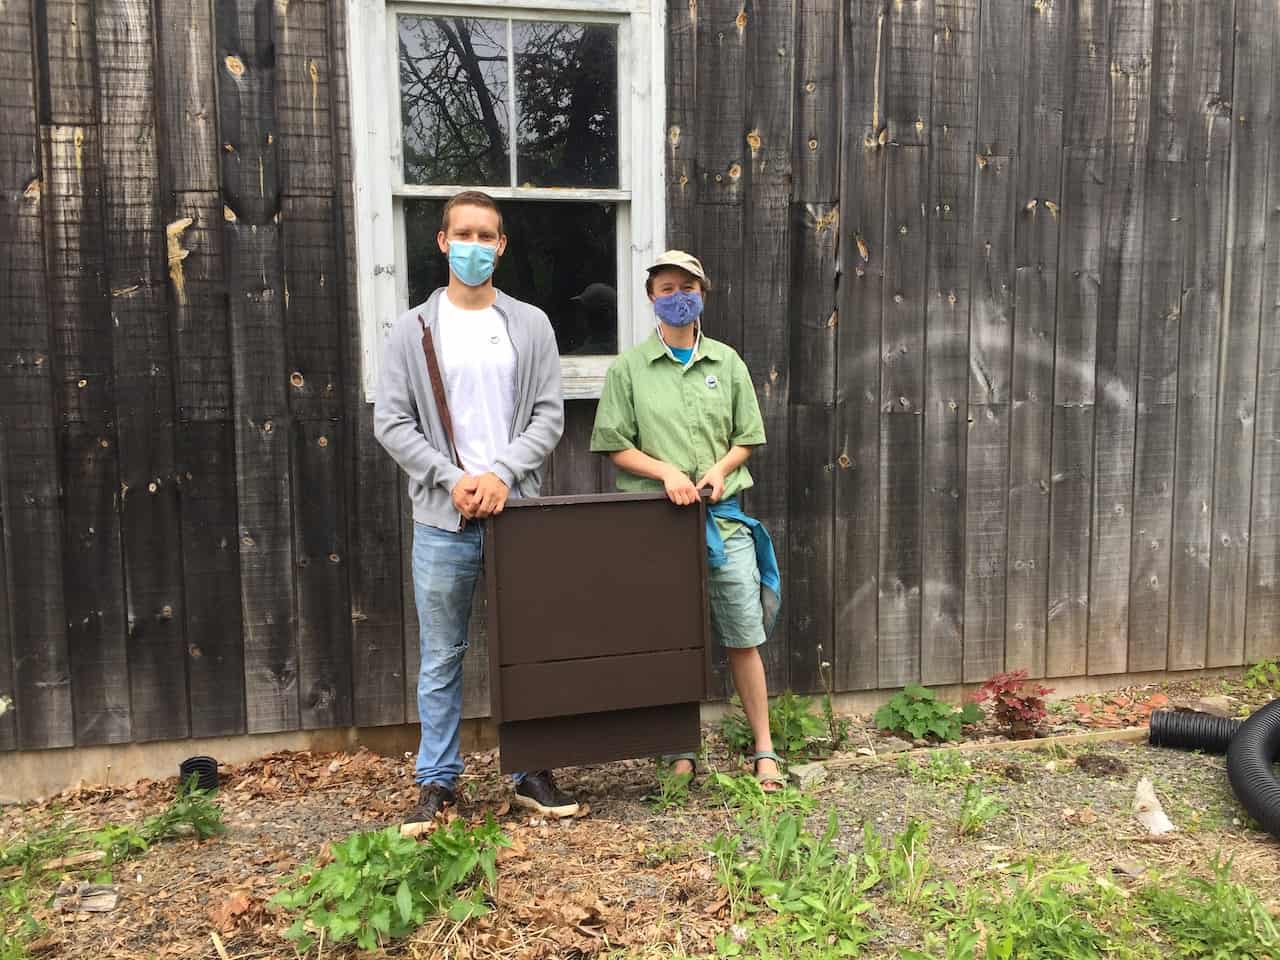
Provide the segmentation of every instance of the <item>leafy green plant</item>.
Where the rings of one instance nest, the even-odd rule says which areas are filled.
[[[989,795],[984,794],[978,784],[972,783],[967,786],[961,808],[957,830],[960,836],[969,836],[979,832],[1006,809],[1005,805]]]
[[[770,733],[775,749],[787,756],[804,753],[810,749],[815,738],[821,737],[824,731],[824,720],[813,713],[811,698],[798,696],[788,690],[771,702],[769,708]],[[735,709],[725,714],[720,720],[720,734],[732,751],[748,754],[754,750],[755,740],[739,699],[736,695],[729,702]]]
[[[285,934],[304,955],[322,936],[327,943],[354,942],[361,950],[370,950],[415,931],[430,916],[443,912],[459,923],[489,911],[479,890],[459,899],[454,892],[480,870],[491,888],[496,882],[496,852],[509,843],[492,819],[474,829],[457,820],[430,833],[424,842],[401,836],[396,826],[375,832],[354,833],[332,848],[333,861],[321,867],[309,864],[295,873],[271,902],[301,914]]]
[[[148,839],[138,830],[132,827],[112,824],[108,824],[93,835],[93,841],[96,848],[104,852],[108,864],[116,863],[146,852],[150,846]]]
[[[31,909],[31,890],[25,878],[18,878],[0,885],[0,960],[28,960],[27,945],[41,934],[44,928],[36,919]]]
[[[1230,863],[1214,862],[1212,879],[1187,877],[1172,883],[1162,882],[1148,885],[1139,894],[1139,908],[1170,944],[1172,955],[1179,958],[1229,958],[1233,960],[1268,960],[1280,955],[1280,928],[1256,895],[1242,885],[1230,879]]]
[[[916,782],[926,782],[934,786],[965,780],[973,775],[973,767],[963,755],[951,749],[930,751],[923,763],[910,756],[900,756],[898,763],[899,772],[909,776]]]
[[[976,704],[969,702],[960,709],[938,700],[934,692],[914,683],[895,695],[875,713],[875,721],[878,727],[884,730],[907,734],[916,739],[931,736],[943,741],[960,740],[964,726],[978,722],[982,715]]]
[[[1243,680],[1245,686],[1251,690],[1273,693],[1280,693],[1280,662],[1274,659],[1268,659],[1251,666],[1245,674]]]

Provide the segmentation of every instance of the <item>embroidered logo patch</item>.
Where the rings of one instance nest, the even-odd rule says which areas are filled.
[[[714,389],[718,387],[718,379],[713,375],[708,375],[706,378],[706,384],[709,389]]]
[[[498,335],[494,335],[489,338],[489,343],[496,345],[500,343],[500,339]]]

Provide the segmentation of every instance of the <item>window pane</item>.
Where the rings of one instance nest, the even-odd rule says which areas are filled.
[[[616,205],[604,203],[505,201],[501,205],[509,244],[495,274],[495,284],[507,294],[542,308],[551,319],[561,354],[585,355],[617,353]],[[404,200],[409,298],[411,306],[424,302],[435,288],[448,284],[447,263],[436,242],[444,200]]]
[[[507,20],[403,16],[398,18],[401,109],[402,113],[404,178],[408,184],[510,185]]]
[[[518,183],[531,186],[616,188],[619,183],[618,160],[618,55],[617,30],[615,26],[514,21],[513,26],[517,96]]]

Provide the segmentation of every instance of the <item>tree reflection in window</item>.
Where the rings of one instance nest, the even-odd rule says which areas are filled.
[[[400,16],[398,22],[405,183],[442,185],[618,188],[618,67],[617,28],[611,25],[497,20],[454,17]],[[512,183],[510,157],[510,89],[516,89],[517,181]],[[515,77],[511,78],[508,52],[513,46]]]
[[[524,186],[612,188],[618,186],[618,134],[617,30],[614,26],[514,21],[513,26],[517,98],[518,182]]]
[[[465,18],[403,16],[398,18],[404,176],[406,184],[509,185],[509,106],[508,21]]]

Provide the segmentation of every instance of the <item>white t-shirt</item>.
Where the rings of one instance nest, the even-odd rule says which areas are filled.
[[[479,310],[457,308],[444,293],[440,298],[438,320],[440,362],[459,455],[464,469],[470,474],[479,475],[492,470],[496,456],[509,442],[515,407],[516,383],[516,355],[502,317],[492,306]]]

